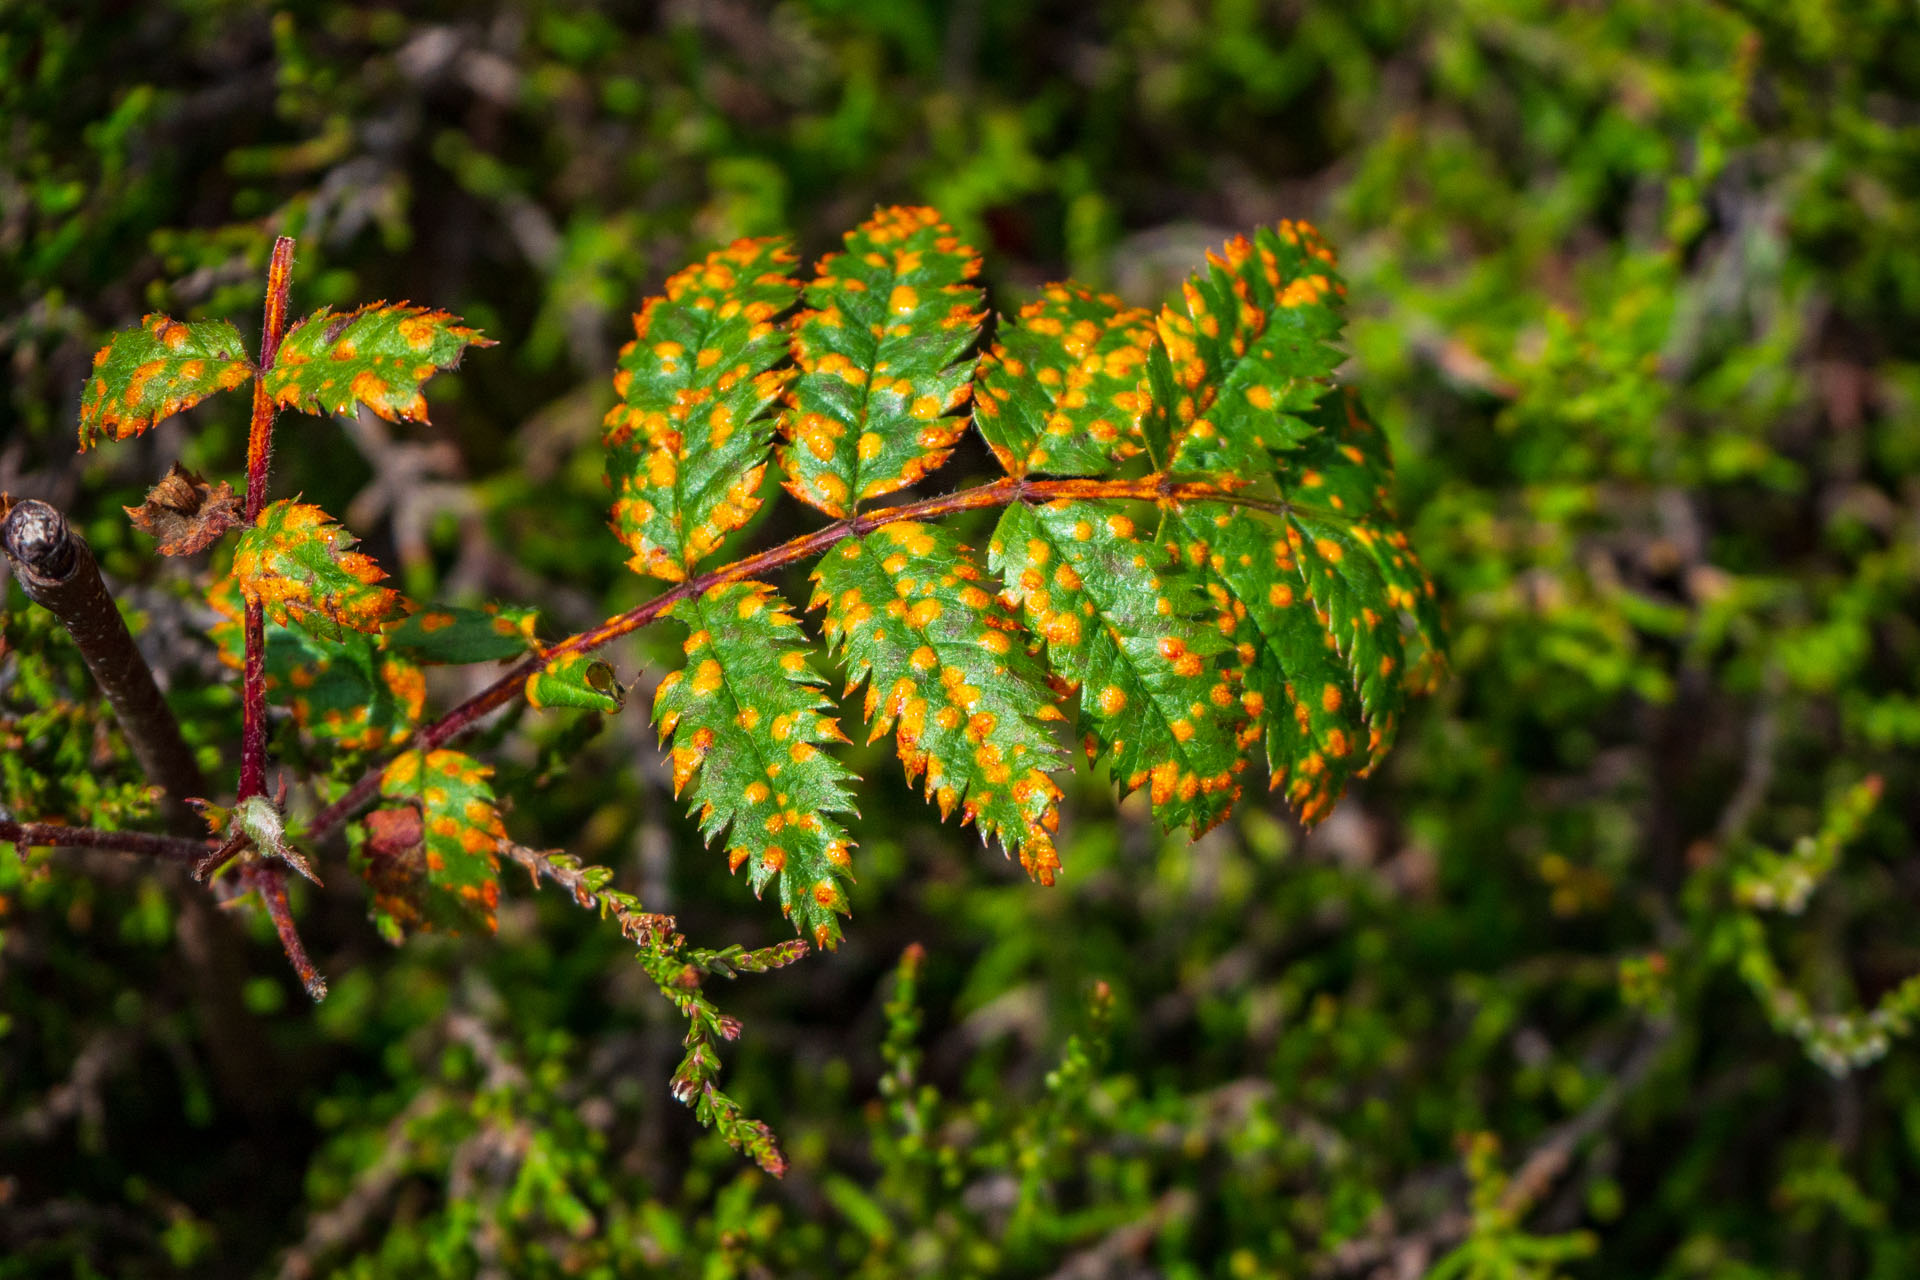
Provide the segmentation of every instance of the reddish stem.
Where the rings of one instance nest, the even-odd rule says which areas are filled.
[[[496,681],[420,731],[409,749],[430,750],[440,747],[513,699],[528,678],[554,660],[590,651],[650,623],[676,603],[727,583],[770,572],[818,555],[840,541],[897,522],[935,518],[963,510],[1060,499],[1128,499],[1160,502],[1215,501],[1266,508],[1276,504],[1238,496],[1214,484],[1174,483],[1158,473],[1136,480],[1061,479],[1037,481],[1012,477],[920,501],[860,514],[682,582],[639,606],[520,661]],[[382,770],[374,768],[365,773],[339,799],[319,812],[308,829],[309,838],[317,842],[375,796]]]
[[[250,527],[258,518],[265,503],[269,472],[275,407],[265,385],[264,375],[275,361],[285,328],[295,242],[290,237],[277,238],[269,268],[259,363],[254,378],[252,412],[248,436],[247,483],[244,517]],[[265,641],[263,608],[257,601],[247,602],[244,618],[243,714],[242,760],[236,799],[243,801],[265,791],[266,740]]]
[[[260,355],[254,382],[254,395],[248,442],[248,477],[245,508],[246,522],[252,523],[265,505],[275,407],[265,388],[264,374],[274,366],[285,330],[295,243],[292,238],[283,236],[276,240],[270,263],[266,294]]]
[[[309,996],[317,1002],[325,998],[328,990],[327,982],[310,959],[297,932],[291,911],[282,868],[276,865],[258,863],[248,866],[248,876],[264,902],[288,957]]]
[[[49,823],[24,823],[0,818],[0,842],[14,843],[22,848],[45,847],[84,848],[132,854],[191,865],[206,854],[212,842],[138,831],[106,830]]]
[[[269,266],[260,353],[254,379],[252,410],[248,436],[247,481],[244,515],[247,526],[254,525],[266,503],[275,406],[265,386],[265,374],[275,363],[285,330],[295,243],[291,237],[277,238]],[[244,615],[243,708],[242,760],[236,798],[239,802],[265,793],[267,748],[264,611],[259,601],[248,601]],[[323,999],[328,987],[309,958],[294,926],[283,873],[277,866],[254,862],[244,869],[243,878],[261,895],[288,957],[311,997]]]

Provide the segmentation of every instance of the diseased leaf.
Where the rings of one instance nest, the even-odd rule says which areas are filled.
[[[1063,754],[1042,722],[1061,719],[1039,663],[1028,651],[1024,628],[981,584],[981,573],[956,535],[937,525],[901,522],[841,543],[824,557],[814,575],[816,591],[811,607],[825,608],[827,638],[843,650],[850,690],[866,680],[865,714],[873,726],[869,741],[893,731],[910,782],[925,772],[925,789],[945,817],[956,807],[987,836],[996,836],[1035,878],[1050,884],[1060,863],[1051,834],[1057,829],[1059,789],[1048,773],[1061,765]]]
[[[563,707],[615,712],[624,705],[626,692],[609,664],[583,653],[569,655],[553,660],[527,679],[525,689],[527,700],[534,708]]]
[[[777,876],[783,910],[818,947],[833,947],[841,936],[837,915],[849,911],[842,881],[851,879],[850,839],[832,815],[854,810],[847,786],[853,777],[819,745],[845,741],[820,687],[825,681],[807,665],[807,645],[794,618],[771,586],[749,579],[719,586],[675,605],[670,614],[689,627],[686,665],[659,685],[652,716],[663,740],[670,739],[676,796],[691,785],[703,835],[710,843],[725,831],[731,868],[746,864],[756,895]]]
[[[787,357],[787,336],[773,321],[796,302],[799,287],[788,278],[795,260],[782,240],[740,240],[668,280],[664,297],[651,298],[635,318],[636,339],[622,349],[614,384],[621,401],[604,420],[608,480],[614,491],[613,528],[633,553],[630,565],[636,571],[676,582],[755,512],[773,427],[766,414],[790,376],[790,370],[773,368]]]
[[[1316,434],[1282,456],[1277,483],[1287,506],[1272,512],[1237,505],[1190,506],[1170,520],[1166,542],[1203,573],[1240,656],[1248,710],[1264,732],[1271,775],[1306,824],[1317,822],[1337,803],[1351,777],[1363,775],[1387,755],[1410,692],[1424,692],[1441,672],[1440,623],[1431,585],[1394,522],[1390,498],[1391,473],[1384,440],[1362,413],[1356,395],[1342,388],[1302,417]]]
[[[180,322],[159,314],[146,315],[139,329],[121,331],[95,355],[93,370],[82,397],[78,440],[83,451],[103,439],[121,440],[141,434],[160,421],[197,404],[220,391],[239,387],[253,377],[253,365],[237,329],[227,321]]]
[[[495,345],[447,312],[381,301],[341,315],[325,307],[298,323],[285,336],[272,367],[264,373],[265,388],[276,406],[314,414],[351,414],[360,403],[387,420],[427,421],[427,406],[420,387],[436,372],[455,368],[468,348]]]
[[[345,750],[371,750],[405,741],[422,718],[425,705],[425,679],[419,668],[399,656],[381,652],[374,638],[350,632],[338,643],[320,643],[298,630],[268,625],[267,670],[269,696],[292,710],[297,726],[318,738],[334,741]]]
[[[1157,546],[1139,540],[1122,503],[1060,500],[1037,508],[1015,503],[1004,512],[991,542],[990,559],[1032,629],[1044,639],[1052,669],[1081,687],[1081,707],[1096,737],[1113,755],[1113,776],[1127,791],[1147,785],[1155,812],[1167,826],[1185,824],[1197,835],[1223,819],[1240,793],[1238,776],[1245,766],[1236,736],[1243,717],[1239,697],[1218,657],[1228,645],[1204,616],[1206,602],[1194,578],[1175,567]]]
[[[303,631],[269,621],[266,626],[266,689],[271,703],[289,708],[300,731],[345,750],[370,751],[405,741],[422,719],[425,705],[425,679],[419,668],[401,654],[381,651],[380,638],[349,630],[337,640],[318,640]],[[238,672],[243,668],[242,598],[234,579],[227,576],[209,594],[209,600],[225,620],[210,630],[224,664]]]
[[[1156,337],[1151,315],[1143,310],[1125,308],[1117,299],[1070,282],[1048,285],[1040,298],[1023,308],[1014,322],[1002,324],[996,346],[980,360],[974,422],[1008,474],[1105,475],[1144,449],[1140,423],[1149,401],[1142,384],[1146,362]]]
[[[1342,387],[1303,418],[1315,431],[1303,444],[1282,454],[1275,485],[1293,512],[1293,529],[1310,575],[1322,565],[1353,582],[1359,595],[1351,600],[1331,594],[1319,598],[1330,612],[1341,650],[1352,662],[1371,716],[1379,708],[1396,715],[1409,695],[1429,692],[1443,672],[1442,627],[1434,586],[1414,554],[1391,502],[1392,468],[1384,436],[1366,416],[1356,391]],[[1362,561],[1329,560],[1320,542],[1345,549],[1358,548]]]
[[[414,929],[454,932],[494,931],[499,893],[496,849],[506,835],[489,781],[492,770],[460,752],[442,749],[425,752],[413,749],[396,757],[382,773],[380,795],[415,807],[420,815],[420,839],[409,848],[403,843],[411,825],[396,817],[383,819],[363,849],[360,870],[374,891],[374,912],[384,931],[395,934]]]
[[[1335,272],[1333,253],[1314,229],[1302,223],[1284,222],[1258,231],[1252,241],[1236,236],[1218,256],[1209,252],[1209,267],[1183,285],[1183,302],[1163,307],[1156,324],[1161,342],[1150,359],[1148,385],[1157,410],[1144,426],[1157,465],[1177,471],[1206,473],[1219,482],[1256,482],[1271,471],[1273,452],[1305,441],[1314,430],[1300,417],[1328,392],[1331,376],[1344,357],[1331,343],[1341,330],[1344,288]]]
[[[397,591],[377,585],[385,576],[371,558],[352,550],[356,540],[317,506],[283,499],[264,508],[254,526],[240,536],[232,571],[246,599],[260,601],[269,620],[299,627],[322,639],[337,639],[347,630],[373,632],[405,616],[408,607]]]
[[[1369,732],[1350,666],[1337,651],[1304,580],[1280,516],[1244,507],[1215,504],[1190,507],[1171,520],[1164,534],[1206,578],[1219,616],[1225,620],[1240,663],[1242,702],[1264,740],[1272,787],[1280,788],[1304,824],[1311,826],[1326,816],[1344,793],[1349,779],[1369,767]]]
[[[123,507],[138,530],[158,539],[157,552],[167,556],[195,554],[214,544],[228,530],[243,523],[242,503],[227,481],[210,486],[204,478],[174,462],[167,476],[150,489],[142,506]]]
[[[477,609],[448,606],[422,607],[383,633],[384,648],[423,664],[461,665],[516,658],[535,647],[534,632],[539,612],[531,607],[487,605]]]
[[[846,516],[859,502],[903,488],[946,461],[967,420],[946,416],[968,402],[973,361],[960,359],[978,334],[980,291],[969,284],[978,270],[978,258],[930,208],[883,208],[845,238],[846,251],[823,258],[805,295],[809,308],[793,321],[793,354],[799,370],[789,393],[782,458],[786,486],[796,497],[834,516]]]

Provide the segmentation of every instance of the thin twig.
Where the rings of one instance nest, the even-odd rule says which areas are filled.
[[[4,544],[25,593],[53,614],[73,639],[110,704],[137,763],[162,793],[162,819],[177,833],[201,831],[202,823],[184,802],[208,794],[205,781],[150,670],[134,643],[85,543],[58,511],[44,503],[25,501],[6,513]],[[242,966],[233,956],[233,942],[205,900],[191,894],[183,900],[178,938],[195,986],[205,1000],[203,1024],[211,1056],[226,1093],[249,1112],[257,1111],[258,1094],[251,1086],[261,1073],[260,1039],[250,1031],[251,1018],[231,977]],[[21,847],[88,848],[141,855],[194,866],[211,843],[182,836],[10,821],[0,822],[0,838]]]
[[[135,855],[191,865],[207,852],[209,842],[139,831],[106,830],[49,823],[27,822],[0,819],[0,843],[12,843],[21,848],[65,848],[88,849]]]
[[[254,863],[248,866],[245,873],[249,881],[259,893],[275,926],[284,950],[310,997],[317,1002],[323,1000],[328,992],[328,984],[309,957],[295,927],[287,894],[284,871],[278,864]]]

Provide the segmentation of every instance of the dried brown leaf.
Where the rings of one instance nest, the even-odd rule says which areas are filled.
[[[212,545],[228,530],[243,523],[240,500],[226,481],[211,486],[200,476],[175,462],[166,476],[151,488],[142,506],[124,508],[137,529],[158,539],[158,553],[169,556],[194,554]]]

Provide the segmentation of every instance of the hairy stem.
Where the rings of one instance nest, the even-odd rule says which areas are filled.
[[[259,893],[274,924],[285,952],[309,996],[317,1002],[324,999],[328,992],[328,984],[309,957],[299,936],[292,916],[283,870],[279,865],[264,863],[249,864],[246,872],[250,882]]]
[[[274,365],[285,330],[295,242],[292,238],[283,236],[276,240],[270,263],[266,293],[260,354],[254,385],[254,394],[248,440],[248,475],[244,518],[252,524],[265,504],[271,452],[271,436],[275,410],[264,384],[264,373]]]
[[[36,500],[23,500],[8,511],[0,536],[25,595],[50,611],[73,638],[87,666],[108,701],[136,759],[149,779],[164,790],[163,811],[175,827],[193,820],[184,800],[205,794],[205,782],[146,661],[139,652],[102,578],[88,545],[56,508]]]
[[[275,407],[265,387],[265,373],[274,365],[285,330],[295,242],[284,235],[276,240],[269,267],[259,360],[255,372],[248,440],[247,473],[244,520],[251,527],[265,505],[270,467]],[[264,611],[259,601],[247,601],[244,613],[243,703],[242,759],[236,798],[239,802],[264,793],[266,788],[266,716]],[[325,997],[327,986],[308,956],[294,925],[283,872],[276,866],[252,862],[241,871],[246,883],[258,892],[274,924],[285,953],[309,994],[317,1001]]]
[[[264,374],[274,364],[284,332],[295,242],[287,236],[276,239],[269,269],[259,363],[254,377],[252,411],[248,435],[247,484],[244,511],[245,524],[252,526],[265,504],[271,455],[274,406],[265,386]],[[243,714],[242,761],[236,798],[243,801],[264,792],[266,755],[265,651],[264,615],[260,602],[248,601],[244,616]]]
[[[709,572],[689,578],[639,606],[520,661],[496,681],[421,730],[408,749],[433,750],[464,733],[517,696],[527,679],[555,660],[592,651],[655,620],[676,603],[728,583],[777,570],[821,554],[839,542],[894,523],[936,518],[960,511],[1058,499],[1125,499],[1160,502],[1212,501],[1283,510],[1283,505],[1242,497],[1211,483],[1174,483],[1167,476],[1155,474],[1136,480],[1063,479],[1038,481],[1012,477],[920,501],[859,514]],[[340,798],[317,814],[308,831],[316,841],[343,823],[376,795],[381,769],[376,767],[363,774]]]

